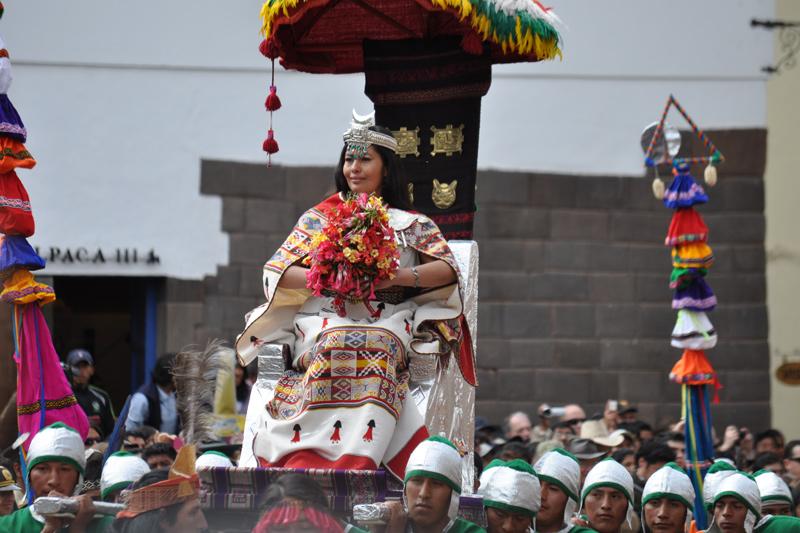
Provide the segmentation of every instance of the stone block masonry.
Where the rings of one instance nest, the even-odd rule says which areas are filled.
[[[669,382],[667,374],[681,353],[668,344],[675,318],[668,283],[670,268],[669,249],[662,244],[672,214],[650,193],[650,178],[575,176],[479,170],[475,229],[481,252],[480,287],[477,413],[499,422],[510,411],[518,408],[533,414],[539,403],[582,402],[589,414],[600,409],[607,398],[627,399],[638,405],[643,416],[658,424],[679,418],[679,387]],[[712,202],[698,208],[710,227],[710,243],[718,260],[707,276],[721,303],[710,316],[720,336],[720,345],[708,355],[720,374],[722,404],[712,408],[718,432],[731,422],[758,430],[769,424],[769,374],[765,282],[763,170],[766,137],[762,129],[709,132],[728,159],[719,169],[719,184],[708,191]],[[217,336],[232,342],[243,326],[245,312],[262,302],[261,266],[285,237],[300,213],[333,191],[332,168],[275,167],[219,161],[202,162],[200,192],[222,197],[222,229],[230,234],[230,261],[206,280],[177,306],[164,306],[177,320],[168,320],[171,340],[184,337],[186,344]],[[199,298],[203,308],[188,305],[190,297]],[[702,168],[694,173],[702,180]]]

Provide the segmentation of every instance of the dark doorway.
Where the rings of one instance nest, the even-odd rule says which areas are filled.
[[[157,278],[110,277],[57,276],[52,279],[57,298],[52,309],[52,334],[55,347],[63,361],[72,348],[86,348],[94,357],[96,368],[93,384],[107,391],[111,397],[117,414],[122,407],[128,395],[146,380],[147,369],[151,368],[156,356],[156,312],[158,291],[164,280]]]

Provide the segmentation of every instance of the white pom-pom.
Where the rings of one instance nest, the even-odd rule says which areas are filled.
[[[656,199],[661,200],[664,198],[665,192],[665,187],[664,183],[660,178],[656,177],[652,183],[652,191]]]
[[[710,164],[705,168],[704,175],[704,179],[706,184],[711,187],[715,186],[718,178],[717,173],[716,167]]]

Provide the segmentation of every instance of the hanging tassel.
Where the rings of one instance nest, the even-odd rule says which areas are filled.
[[[277,94],[277,90],[276,86],[272,85],[270,87],[269,93],[266,99],[265,104],[266,109],[271,112],[276,111],[282,106],[280,99]]]
[[[661,200],[664,198],[665,192],[665,184],[660,178],[656,177],[653,181],[651,187],[652,185],[652,192],[656,199]]]
[[[277,142],[274,137],[274,133],[272,129],[269,129],[267,138],[263,141],[262,147],[263,151],[271,155],[279,151],[279,146]]]
[[[717,182],[718,177],[716,168],[713,164],[709,163],[706,167],[704,173],[704,179],[706,184],[711,187],[715,186]]]

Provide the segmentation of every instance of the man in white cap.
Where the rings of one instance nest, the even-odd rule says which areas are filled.
[[[587,474],[581,495],[582,507],[588,518],[588,525],[600,533],[619,533],[623,525],[627,520],[629,527],[633,508],[633,499],[634,487],[632,477],[626,468],[611,458],[607,458],[596,464]]]
[[[487,533],[532,533],[532,524],[540,505],[540,483],[532,466],[519,458],[505,462],[495,458],[481,474],[478,494],[482,496],[487,518]]]
[[[731,533],[753,533],[756,523],[761,519],[761,500],[758,487],[752,476],[743,472],[736,471],[719,482],[716,487],[713,500],[713,518],[707,531]]]
[[[68,524],[70,533],[101,533],[112,522],[111,516],[94,520],[94,507],[89,496],[74,496],[81,484],[85,466],[84,443],[77,431],[62,423],[55,423],[40,430],[32,439],[28,450],[27,461],[28,480],[34,498],[45,496],[73,497],[80,502],[80,509],[74,519],[47,519],[35,513],[30,506],[19,510],[5,517],[0,517],[0,531],[7,533],[30,533],[35,532],[54,533]]]
[[[228,456],[221,452],[215,450],[211,450],[204,453],[197,458],[196,463],[196,470],[220,467],[231,468],[235,466]]]
[[[20,491],[20,487],[16,483],[14,477],[11,471],[4,466],[0,466],[0,516],[6,516],[14,512],[15,500],[15,495],[14,491]]]
[[[476,533],[486,531],[472,523],[457,517],[461,484],[462,459],[455,446],[448,440],[442,437],[432,436],[419,444],[409,457],[404,478],[404,498],[407,510],[406,531],[417,533]]]
[[[689,476],[675,463],[669,462],[650,476],[643,489],[642,496],[642,516],[643,532],[648,533],[683,533],[691,520],[694,507],[695,492]]]
[[[767,470],[760,470],[754,474],[755,480],[758,486],[761,497],[762,507],[762,514],[793,516],[792,512],[793,502],[792,493],[788,486],[779,476],[772,472]]]
[[[145,474],[150,471],[149,465],[137,455],[128,452],[122,451],[114,453],[108,457],[103,469],[100,482],[100,498],[105,501],[115,502],[119,501],[119,496],[122,490],[127,488],[135,482]]]
[[[593,531],[584,527],[572,525],[572,519],[576,512],[579,501],[580,483],[580,468],[578,460],[574,455],[562,449],[555,449],[544,454],[534,466],[540,481],[541,491],[541,505],[536,518],[536,533],[584,533]]]

